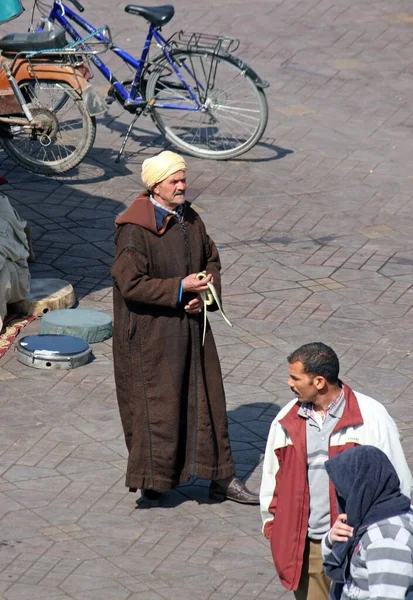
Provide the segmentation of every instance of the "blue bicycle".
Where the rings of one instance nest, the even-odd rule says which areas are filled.
[[[194,156],[219,160],[234,158],[248,151],[259,141],[265,130],[268,119],[268,107],[264,90],[268,85],[248,65],[232,54],[238,47],[239,42],[233,38],[196,33],[190,34],[181,31],[166,39],[161,35],[161,28],[171,21],[174,15],[174,7],[169,5],[152,8],[135,5],[126,5],[125,12],[142,17],[150,24],[140,58],[135,58],[112,43],[109,48],[136,72],[131,80],[119,81],[97,54],[89,58],[110,83],[107,104],[117,100],[125,110],[133,114],[133,119],[128,129],[118,156],[119,160],[133,126],[140,115],[150,115],[157,127],[167,139],[180,149]],[[49,14],[45,14],[44,0],[35,0],[33,10],[38,9],[43,16],[35,28],[46,29],[61,26],[73,40],[78,41],[84,37],[73,27],[74,23],[103,43],[108,43],[108,39],[94,27],[60,0],[54,0]],[[151,60],[149,56],[153,40],[162,51]],[[69,0],[80,13],[85,10],[78,0]]]

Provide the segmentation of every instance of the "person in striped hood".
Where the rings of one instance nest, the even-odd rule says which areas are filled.
[[[322,548],[325,573],[333,582],[330,593],[330,599],[387,600],[401,600],[411,596],[413,585],[413,512],[409,498],[401,493],[400,481],[394,468],[387,456],[378,448],[367,445],[356,447],[325,462],[325,468],[336,491],[338,506],[340,514],[329,532],[323,539]]]

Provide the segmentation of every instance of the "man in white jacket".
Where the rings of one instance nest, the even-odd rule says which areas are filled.
[[[294,399],[283,408],[272,423],[266,447],[260,496],[264,535],[270,540],[274,562],[281,581],[286,588],[294,591],[297,600],[322,600],[328,598],[330,583],[323,570],[320,542],[338,516],[334,489],[329,482],[324,466],[326,460],[355,446],[368,444],[380,448],[389,458],[397,471],[404,494],[411,496],[412,478],[400,442],[397,427],[383,405],[369,397],[354,391],[339,379],[339,361],[334,351],[320,341],[302,346],[288,357],[289,367],[289,385],[295,395]]]

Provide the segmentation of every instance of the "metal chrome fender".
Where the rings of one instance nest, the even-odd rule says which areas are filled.
[[[97,116],[106,112],[107,108],[107,104],[102,97],[95,89],[92,85],[88,84],[85,88],[82,89],[82,97],[90,116]]]
[[[251,78],[260,89],[264,89],[269,87],[269,82],[261,78],[252,68],[239,58],[235,56],[231,56],[231,60],[246,74]]]

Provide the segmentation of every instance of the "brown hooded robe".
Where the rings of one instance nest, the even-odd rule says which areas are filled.
[[[222,479],[234,475],[227,425],[226,406],[220,364],[212,332],[208,324],[204,348],[202,344],[203,314],[189,315],[183,308],[194,295],[183,294],[182,302],[178,301],[181,280],[189,274],[205,270],[212,274],[216,291],[220,294],[220,260],[215,244],[207,235],[204,224],[198,214],[186,203],[182,223],[170,214],[159,232],[156,227],[154,206],[144,193],[117,219],[116,256],[111,272],[114,282],[114,318],[113,349],[117,397],[129,456],[126,478],[126,487],[166,491],[194,475],[208,479]]]

